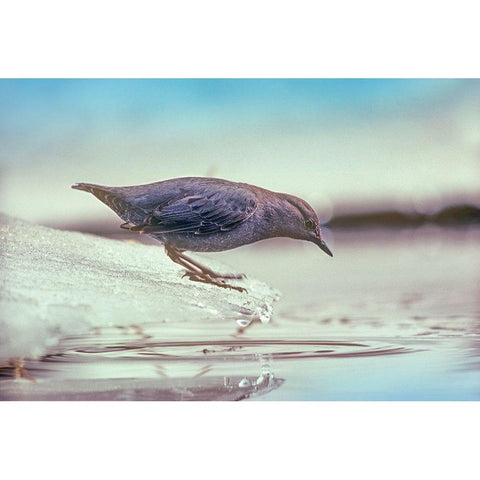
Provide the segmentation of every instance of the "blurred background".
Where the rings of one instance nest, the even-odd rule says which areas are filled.
[[[215,176],[259,185],[272,190],[287,192],[303,197],[317,209],[322,222],[336,226],[420,224],[426,221],[452,222],[477,222],[480,199],[480,80],[334,80],[39,80],[5,80],[0,80],[0,210],[9,215],[50,226],[88,230],[118,228],[119,219],[94,198],[70,189],[72,182],[88,182],[114,186],[142,184],[183,176]]]

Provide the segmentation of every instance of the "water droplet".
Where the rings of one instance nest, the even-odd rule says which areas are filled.
[[[264,386],[268,385],[269,386],[272,384],[274,377],[272,373],[270,372],[264,372],[253,382],[255,386]]]
[[[249,387],[251,384],[249,380],[245,377],[239,382],[238,386],[242,388]]]
[[[239,326],[243,328],[244,328],[250,325],[252,321],[252,319],[244,318],[240,319],[237,319],[236,321]]]
[[[268,323],[270,320],[273,312],[273,308],[270,304],[266,304],[262,307],[264,308],[259,309],[259,318],[262,323]]]

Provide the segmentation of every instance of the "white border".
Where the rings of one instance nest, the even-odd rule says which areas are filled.
[[[102,403],[52,402],[13,403],[5,402],[0,405],[2,413],[2,433],[0,439],[2,458],[2,472],[9,472],[4,478],[32,478],[39,479],[70,478],[206,478],[210,479],[281,478],[339,478],[406,479],[411,478],[462,479],[477,478],[478,444],[476,438],[480,425],[480,403],[466,402],[390,402],[315,402],[215,403],[109,402]]]
[[[408,0],[401,2],[339,0],[332,2],[298,0],[294,2],[246,0],[237,3],[210,0],[165,2],[138,0],[134,2],[89,0],[68,2],[45,0],[41,2],[20,0],[3,5],[0,36],[2,55],[0,76],[19,77],[314,77],[477,77],[479,73],[477,23],[478,18],[474,2],[459,0],[454,4],[428,1]]]
[[[477,27],[478,18],[472,2],[459,1],[450,3],[408,1],[400,2],[251,2],[144,2],[103,2],[17,1],[2,6],[0,77],[428,77],[477,77],[479,73]],[[158,478],[295,478],[316,477],[339,478],[472,478],[477,475],[479,403],[286,403],[274,402],[234,404],[94,403],[4,403],[0,405],[2,423],[0,445],[3,478]]]

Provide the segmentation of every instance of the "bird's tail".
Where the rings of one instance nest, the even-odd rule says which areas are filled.
[[[124,220],[129,209],[128,205],[123,198],[120,197],[118,193],[113,188],[94,184],[84,183],[74,183],[71,188],[84,191],[91,193],[115,212]]]
[[[71,188],[79,190],[86,191],[92,193],[96,189],[101,190],[105,190],[105,187],[98,185],[86,183],[76,183],[71,186]]]
[[[111,188],[99,185],[86,183],[74,183],[71,188],[84,191],[91,193],[101,201],[107,205],[111,208],[116,211],[115,205],[116,195],[114,195]]]

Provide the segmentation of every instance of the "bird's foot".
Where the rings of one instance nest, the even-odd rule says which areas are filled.
[[[224,280],[231,280],[229,279],[237,280],[241,280],[246,278],[246,274],[229,274],[225,273],[225,274],[210,271],[206,273],[206,274],[212,278]]]
[[[248,293],[246,289],[242,287],[237,286],[226,283],[219,279],[211,276],[207,274],[192,272],[187,270],[184,274],[183,277],[187,276],[190,280],[203,283],[210,284],[223,288],[230,289],[238,291],[242,293]]]

